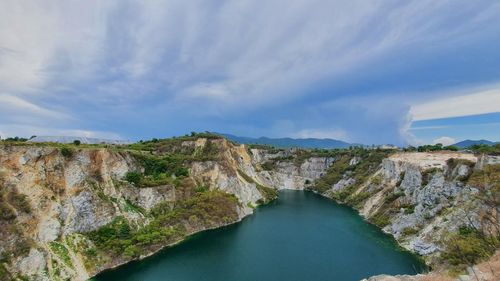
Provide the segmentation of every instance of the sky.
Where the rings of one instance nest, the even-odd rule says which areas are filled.
[[[1,0],[0,5],[0,136],[62,135],[134,140],[181,135],[194,131],[212,131],[244,136],[333,138],[355,143],[374,144],[396,144],[451,143],[465,139],[487,139],[500,142],[500,1],[436,0],[403,1],[393,0],[344,0],[330,1],[308,0],[224,1],[220,0],[162,1],[96,1]]]

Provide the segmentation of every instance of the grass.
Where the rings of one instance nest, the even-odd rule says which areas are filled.
[[[390,218],[387,214],[381,213],[379,212],[370,218],[369,221],[381,228],[382,228],[390,224]]]
[[[49,246],[52,252],[59,257],[60,260],[67,266],[71,268],[74,268],[74,266],[69,255],[69,252],[67,248],[62,244],[58,242],[54,241],[53,241],[49,243]]]
[[[487,236],[475,228],[466,226],[462,226],[457,233],[452,234],[445,242],[445,250],[441,256],[442,262],[449,264],[458,268],[463,269],[467,266],[472,265],[484,260],[493,255],[500,244],[499,237],[495,237]]]

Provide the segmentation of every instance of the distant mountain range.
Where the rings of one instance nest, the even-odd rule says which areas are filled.
[[[83,144],[127,144],[131,143],[130,141],[122,140],[101,139],[99,138],[76,137],[71,136],[37,136],[27,141],[30,142],[44,142],[67,143],[72,143],[76,140],[78,140]]]
[[[500,142],[494,142],[487,140],[465,140],[452,145],[455,146],[456,146],[460,148],[466,148],[475,145],[494,145],[500,143]]]
[[[243,144],[253,144],[268,145],[273,146],[279,148],[291,148],[295,147],[306,148],[331,149],[336,148],[347,148],[350,146],[360,146],[360,144],[353,144],[338,140],[332,139],[303,138],[272,138],[264,137],[256,138],[235,136],[230,134],[216,133],[232,141]]]

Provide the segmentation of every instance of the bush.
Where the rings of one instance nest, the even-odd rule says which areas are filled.
[[[404,211],[404,214],[413,214],[415,209],[415,205],[411,205],[407,207],[406,207]]]
[[[275,169],[276,165],[274,161],[270,160],[268,161],[267,161],[261,164],[262,169],[266,171],[271,171]]]
[[[276,189],[268,187],[263,186],[259,184],[256,184],[256,186],[259,191],[263,197],[263,202],[257,202],[260,204],[264,203],[264,204],[274,200],[278,198],[278,192]]]
[[[125,180],[138,186],[140,184],[143,177],[142,174],[138,173],[139,172],[135,172],[131,171],[133,172],[127,172],[125,176]]]
[[[0,202],[0,220],[11,221],[15,219],[16,217],[15,213],[14,212],[6,203],[2,202]]]
[[[31,213],[31,205],[27,196],[23,194],[20,194],[16,192],[10,192],[7,197],[11,205],[13,206],[19,211],[27,213]]]
[[[161,203],[152,209],[149,214],[151,220],[149,224],[138,229],[133,229],[125,218],[120,216],[116,218],[110,223],[101,227],[97,230],[84,234],[96,245],[96,248],[101,250],[113,257],[136,257],[150,251],[152,247],[160,247],[183,238],[186,234],[185,226],[189,225],[191,229],[201,230],[218,226],[237,221],[238,215],[236,208],[238,201],[234,196],[220,191],[205,191],[207,192],[197,193],[192,197],[182,201],[176,202],[174,209],[169,202]]]
[[[80,140],[75,140],[74,139],[73,144],[78,146],[79,144],[80,146],[81,142]]]
[[[68,158],[72,157],[73,153],[73,150],[67,147],[62,147],[60,151],[63,156],[67,158]]]
[[[187,177],[189,174],[189,170],[187,168],[183,167],[179,167],[175,172],[175,176],[180,177]]]
[[[405,193],[401,191],[397,191],[399,192],[394,192],[390,194],[386,197],[385,201],[389,203],[394,201],[400,197],[405,195]]]

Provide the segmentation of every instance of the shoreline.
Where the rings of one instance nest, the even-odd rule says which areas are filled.
[[[254,211],[240,218],[236,221],[219,226],[217,226],[189,233],[183,238],[167,245],[163,246],[156,250],[144,255],[139,256],[139,257],[113,266],[100,271],[86,280],[91,281],[97,276],[108,271],[111,271],[127,264],[134,262],[139,262],[148,258],[162,251],[180,244],[187,241],[193,236],[211,230],[219,229],[239,223],[250,216],[254,215]],[[432,269],[422,257],[416,253],[403,247],[395,237],[390,233],[388,233],[376,225],[368,221],[366,217],[360,214],[359,210],[347,204],[339,202],[333,199],[323,195],[315,191],[306,189],[292,189],[282,188],[277,191],[293,191],[310,192],[330,201],[342,206],[347,207],[352,210],[367,223],[373,226],[383,233],[383,234],[388,236],[395,241],[395,245],[401,250],[408,253],[416,256],[426,266]],[[432,270],[429,270],[405,275],[412,276],[416,276],[432,272]],[[260,207],[264,207],[269,205],[277,199],[276,199],[264,204],[258,205],[253,210],[255,210]]]

